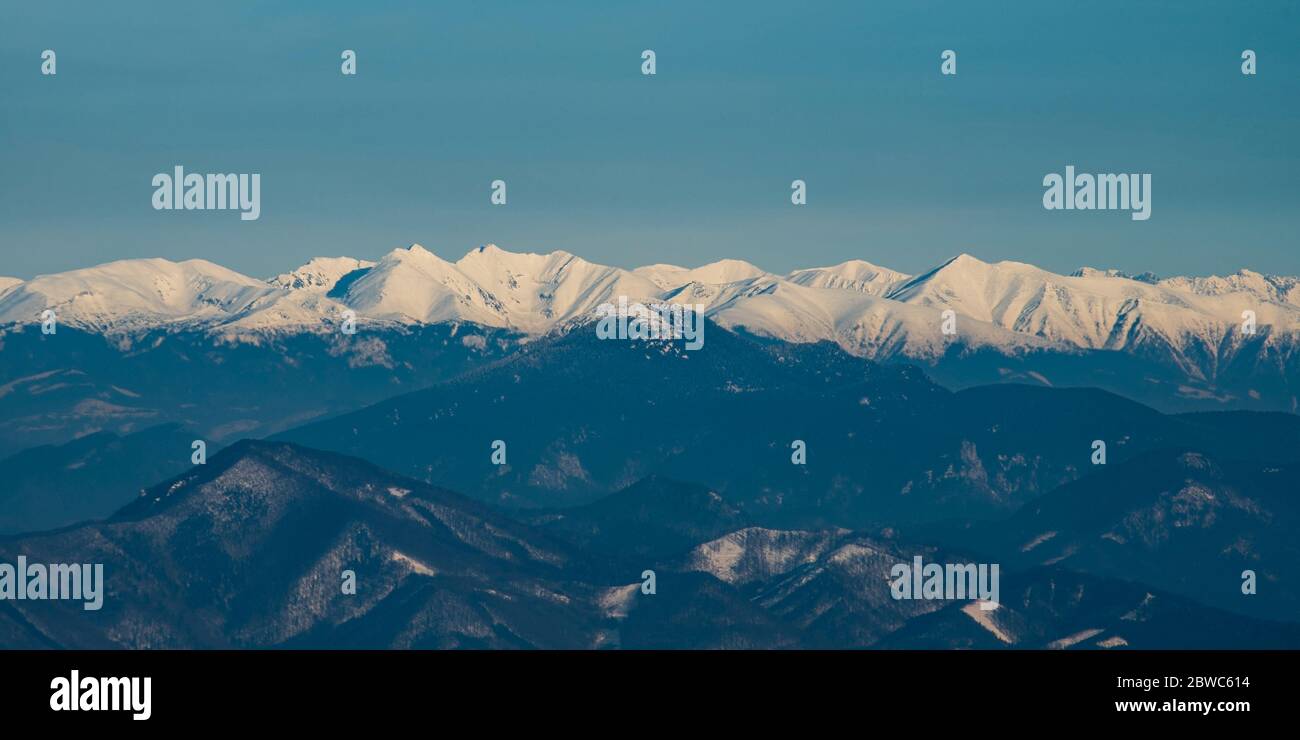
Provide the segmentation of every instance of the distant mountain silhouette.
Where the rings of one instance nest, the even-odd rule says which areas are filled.
[[[1141,582],[1224,610],[1273,619],[1295,620],[1300,611],[1300,546],[1293,535],[1300,526],[1300,466],[1218,459],[1200,452],[1178,449],[1151,451],[1064,486],[1032,502],[1003,522],[958,527],[956,532],[925,534],[979,549],[1013,568],[1052,564],[1089,573]],[[1256,572],[1256,594],[1242,594],[1243,571]]]
[[[1289,415],[1169,416],[1102,391],[1002,385],[949,393],[912,368],[877,365],[827,344],[776,345],[713,329],[703,350],[689,353],[677,342],[600,341],[591,331],[577,329],[528,344],[518,353],[448,382],[276,435],[279,439],[365,458],[384,467],[506,507],[558,507],[589,503],[652,475],[706,486],[754,522],[779,527],[865,527],[950,518],[999,519],[1045,492],[1090,473],[1093,441],[1106,442],[1108,463],[1115,464],[1148,450],[1181,446],[1231,458],[1242,457],[1281,464],[1300,461],[1300,417]],[[507,465],[491,464],[491,444],[498,439],[507,444]],[[792,464],[793,441],[806,443],[807,464]],[[1221,434],[1220,424],[1230,425],[1236,433]]]
[[[190,465],[191,443],[195,435],[179,426],[173,424],[156,426],[123,436],[108,432],[93,433],[62,445],[39,446],[0,460],[0,535],[57,528],[76,522],[107,517],[140,493],[143,482],[161,480],[179,473]]]
[[[667,559],[580,547],[591,530],[573,529],[574,542],[511,519],[463,496],[385,472],[364,461],[287,444],[248,441],[233,444],[203,465],[149,490],[108,520],[15,538],[0,538],[0,562],[14,563],[20,553],[31,562],[104,563],[107,586],[101,611],[84,611],[80,601],[0,601],[0,638],[7,647],[152,648],[264,647],[387,648],[584,648],[1009,647],[1296,647],[1300,628],[1237,617],[1135,584],[1051,570],[1005,575],[1000,609],[981,613],[969,602],[894,600],[885,576],[891,565],[921,553],[930,560],[965,562],[964,553],[840,531],[779,531],[749,527],[697,544]],[[632,501],[654,490],[677,503],[668,506],[680,522],[719,522],[731,515],[710,497],[671,481],[653,481],[624,497]],[[605,533],[628,525],[627,509],[604,504],[586,509],[585,521]],[[356,594],[344,593],[345,572],[355,573]],[[654,571],[654,588],[643,592],[642,569]],[[666,533],[681,538],[690,527]]]

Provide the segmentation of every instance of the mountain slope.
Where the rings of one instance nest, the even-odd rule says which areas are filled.
[[[1227,278],[1129,279],[1111,271],[1084,270],[1062,277],[1019,262],[985,263],[965,254],[912,279],[862,261],[796,271],[786,279],[739,260],[724,260],[693,269],[657,264],[631,271],[589,263],[565,252],[521,255],[487,245],[450,262],[416,245],[392,251],[375,263],[349,258],[321,258],[264,282],[201,261],[131,260],[15,283],[0,293],[0,406],[16,406],[0,420],[0,456],[38,444],[59,444],[96,430],[130,433],[144,424],[178,421],[216,438],[273,432],[305,419],[346,410],[470,369],[513,350],[517,339],[538,339],[591,320],[598,305],[620,299],[703,305],[712,325],[769,343],[815,344],[830,341],[851,354],[894,364],[916,363],[951,390],[998,383],[1100,388],[1167,411],[1246,409],[1294,412],[1300,405],[1300,316],[1291,279],[1242,272]],[[37,325],[44,309],[57,311],[59,334],[37,337]],[[1243,310],[1256,312],[1256,333],[1249,334],[1240,325]],[[945,332],[944,310],[953,310],[951,333]],[[238,382],[227,375],[238,365]],[[88,349],[88,336],[102,338]]]
[[[1300,525],[1300,504],[1294,492],[1300,489],[1300,467],[1253,462],[1223,461],[1202,453],[1178,449],[1151,451],[1067,485],[1031,503],[1005,522],[974,528],[962,539],[970,545],[994,550],[1010,568],[1054,564],[1097,575],[1138,581],[1228,611],[1274,619],[1290,619],[1300,611],[1300,576],[1293,565],[1300,562],[1300,549],[1292,535]],[[1242,573],[1249,569],[1257,574],[1257,594],[1244,595]]]
[[[0,535],[51,529],[83,521],[107,517],[136,496],[144,482],[162,480],[178,473],[190,465],[192,432],[173,424],[149,428],[123,436],[108,432],[93,433],[59,446],[42,446],[28,449],[0,461]]]
[[[788,342],[804,343],[830,340],[853,354],[879,360],[906,359],[934,362],[948,354],[961,355],[983,348],[994,348],[1000,353],[1015,356],[1034,349],[1069,350],[1039,337],[1012,331],[984,321],[962,319],[955,334],[945,334],[942,311],[899,303],[859,291],[809,288],[773,278],[758,281],[711,288],[709,293],[689,292],[691,285],[670,297],[677,302],[703,302],[709,309],[707,314],[722,326]]]
[[[790,464],[791,440],[804,438],[827,460],[840,459],[830,446],[850,441],[828,430],[822,443],[817,420],[838,413],[837,425],[899,410],[898,420],[945,395],[914,371],[883,368],[824,345],[769,347],[706,325],[704,349],[686,352],[679,341],[601,341],[588,324],[569,333],[527,344],[516,356],[423,392],[398,398],[365,410],[284,433],[282,439],[361,456],[400,471],[501,503],[552,507],[584,503],[608,495],[652,474],[714,486],[742,487],[746,497],[763,496],[761,485],[811,487],[815,478],[804,468]],[[508,444],[507,465],[493,466],[489,456],[494,439]],[[729,500],[727,488],[713,488]]]
[[[889,290],[887,298],[904,303],[956,310],[958,314],[1015,331],[1090,349],[1126,350],[1171,361],[1195,379],[1214,378],[1218,365],[1254,340],[1240,331],[1243,310],[1255,310],[1259,324],[1273,327],[1265,342],[1294,339],[1295,307],[1265,300],[1257,293],[1222,291],[1209,300],[1204,292],[1170,289],[1170,280],[1155,284],[1117,277],[1060,276],[1026,264],[1011,262],[985,263],[964,253],[931,271]]]
[[[584,548],[625,558],[632,557],[659,559],[677,554],[700,542],[739,528],[748,520],[745,514],[708,488],[678,482],[652,475],[620,491],[586,505],[530,515],[529,520],[551,533]]]
[[[542,333],[562,322],[590,317],[601,303],[617,303],[621,296],[632,302],[650,302],[656,299],[659,289],[652,281],[622,269],[593,264],[561,250],[544,255],[508,252],[493,245],[486,245],[468,253],[456,262],[456,267],[499,301],[509,326],[528,333]]]
[[[65,326],[46,336],[33,324],[0,332],[0,458],[33,446],[64,443],[99,430],[128,435],[145,427],[170,422],[185,425],[211,444],[245,436],[262,436],[329,414],[355,409],[402,392],[424,387],[511,352],[518,335],[471,325],[443,324],[430,326],[393,327],[383,332],[290,332],[218,334],[161,329],[130,335],[105,335]],[[143,478],[140,487],[154,482]]]
[[[1090,473],[1093,440],[1107,442],[1109,463],[1119,463],[1143,451],[1181,445],[1215,454],[1252,453],[1257,459],[1279,463],[1300,462],[1300,418],[1261,416],[1259,428],[1226,437],[1207,418],[1169,416],[1099,390],[1003,385],[950,393],[929,382],[915,369],[874,364],[827,344],[766,344],[709,325],[700,351],[684,351],[681,341],[600,341],[589,324],[527,344],[515,355],[430,388],[280,434],[287,441],[362,457],[407,475],[507,506],[552,508],[590,503],[652,475],[706,486],[754,523],[784,528],[838,526],[852,528],[949,517],[1000,518],[1047,491]],[[506,465],[492,464],[493,442],[506,444]],[[796,439],[805,443],[806,465],[792,461]]]
[[[40,321],[43,310],[54,309],[62,323],[100,331],[112,327],[144,328],[181,322],[200,322],[228,319],[250,310],[260,300],[276,294],[275,290],[264,283],[203,260],[189,260],[178,263],[160,259],[144,259],[113,262],[91,268],[52,275],[42,275],[12,288],[0,297],[0,323]]]
[[[1021,573],[1004,573],[1001,586],[1002,607],[987,613],[968,604],[944,603],[943,608],[912,620],[874,645],[886,649],[1109,649],[1184,650],[1211,649],[1294,649],[1300,646],[1300,625],[1247,619],[1124,580],[1108,580],[1056,568],[1040,568]]]
[[[79,601],[0,601],[0,637],[7,647],[140,648],[534,648],[1043,647],[1293,647],[1300,642],[1300,627],[1234,617],[1135,583],[1084,576],[1057,570],[1002,573],[1000,609],[990,613],[975,611],[969,601],[894,600],[886,577],[893,565],[919,554],[932,562],[971,562],[970,555],[843,531],[783,531],[750,527],[710,539],[672,558],[585,550],[453,493],[385,472],[364,461],[279,443],[237,442],[184,474],[151,488],[108,520],[0,541],[0,561],[103,563],[106,582],[102,610],[86,612]],[[672,484],[658,479],[618,501],[586,508],[585,520],[603,533],[636,526],[628,511],[675,513],[671,532],[689,540],[696,522],[720,524],[730,515],[689,489],[664,508],[653,494]],[[656,588],[647,594],[638,578],[646,569],[655,571]],[[355,594],[342,587],[355,575]]]
[[[451,264],[417,244],[394,250],[386,255],[364,275],[350,284],[340,300],[366,317],[408,322],[433,323],[452,321],[468,321],[488,326],[504,326],[508,323],[502,303]]]
[[[864,260],[850,260],[830,267],[801,269],[792,272],[786,277],[789,281],[806,287],[856,291],[878,296],[886,295],[891,288],[907,280],[911,276],[886,268],[880,267]]]
[[[208,464],[151,489],[108,521],[16,540],[0,540],[6,563],[21,551],[35,562],[104,562],[107,587],[102,611],[84,612],[79,602],[10,602],[5,604],[47,640],[69,647],[247,647],[276,645],[350,647],[593,647],[602,629],[595,604],[600,590],[581,582],[592,572],[564,546],[457,495],[389,475],[363,462],[280,444],[241,442],[210,458]],[[356,573],[356,594],[343,593],[343,573]]]
[[[359,277],[371,268],[375,266],[374,262],[347,257],[318,257],[290,272],[281,274],[266,281],[269,285],[289,290],[331,293],[344,277]]]

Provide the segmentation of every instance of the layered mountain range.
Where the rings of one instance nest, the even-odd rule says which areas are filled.
[[[1299,645],[1295,491],[1300,484],[1300,415],[1233,408],[1279,406],[1289,378],[1281,326],[1299,308],[1289,280],[1242,274],[1222,279],[1168,279],[1086,270],[1070,277],[962,256],[918,277],[858,262],[776,276],[734,259],[693,269],[657,264],[630,271],[588,263],[565,253],[523,256],[484,246],[452,264],[415,245],[374,262],[329,257],[262,282],[203,262],[129,261],[0,286],[0,561],[104,562],[109,583],[103,611],[85,612],[78,603],[0,602],[0,645],[35,647],[914,647],[1043,648],[1294,647]],[[1002,564],[1001,606],[985,611],[969,600],[895,600],[889,590],[891,566],[920,556],[931,562]],[[692,351],[683,340],[601,340],[591,325],[597,305],[622,298],[704,305],[705,345]],[[1231,320],[1240,311],[1256,312],[1256,334]],[[58,331],[43,334],[38,320],[52,308]],[[956,335],[941,332],[944,310],[955,312]],[[193,440],[207,443],[207,460],[191,458]],[[355,594],[340,589],[345,571],[358,578]],[[1244,572],[1256,574],[1257,593],[1242,591]],[[655,571],[657,591],[642,590],[644,571]],[[1256,394],[1224,389],[1237,378]]]
[[[889,581],[892,565],[919,556],[938,562],[970,562],[970,552],[843,530],[779,530],[745,525],[737,511],[710,490],[658,478],[566,515],[549,514],[540,522],[521,521],[444,489],[384,471],[362,460],[280,443],[245,441],[231,446],[200,467],[146,489],[134,502],[106,520],[18,538],[0,538],[0,561],[104,563],[103,609],[86,612],[79,601],[0,600],[0,645],[11,648],[760,648],[829,647],[1121,649],[1126,648],[1294,647],[1300,643],[1300,626],[1235,614],[1127,580],[1075,572],[1058,565],[1003,572],[999,608],[986,611],[970,600],[901,600],[891,597]],[[614,540],[619,530],[635,535],[627,547]],[[660,524],[649,529],[629,525],[640,519]]]
[[[211,338],[248,342],[297,333],[338,333],[346,316],[356,316],[357,333],[380,339],[386,333],[433,325],[473,325],[529,338],[592,319],[596,306],[625,296],[631,301],[668,301],[701,306],[717,326],[775,341],[802,343],[829,341],[856,355],[877,360],[921,363],[944,385],[959,387],[1009,380],[1054,385],[1103,387],[1164,409],[1249,408],[1295,411],[1295,385],[1300,373],[1300,280],[1241,271],[1228,277],[1158,279],[1087,268],[1065,276],[1017,262],[985,263],[965,253],[915,277],[857,260],[777,276],[740,260],[724,260],[693,269],[659,264],[629,270],[595,264],[561,251],[545,254],[513,253],[488,244],[451,262],[416,244],[371,262],[350,258],[321,258],[269,280],[256,280],[205,261],[129,260],[22,281],[0,279],[0,327],[34,326],[52,308],[62,326],[118,338],[152,333],[198,331]],[[955,313],[954,333],[943,332],[943,314]]]

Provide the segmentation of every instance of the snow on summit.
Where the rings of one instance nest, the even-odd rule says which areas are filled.
[[[541,254],[508,252],[490,244],[471,251],[455,263],[457,268],[500,301],[510,327],[530,333],[543,332],[560,322],[593,314],[600,303],[617,303],[619,296],[626,296],[629,301],[655,301],[661,292],[658,285],[646,278],[623,269],[594,264],[563,251]]]
[[[1266,275],[1243,269],[1231,275],[1224,277],[1213,276],[1207,277],[1175,277],[1161,280],[1157,283],[1163,287],[1204,296],[1218,297],[1234,293],[1245,293],[1267,302],[1283,303],[1300,307],[1300,279],[1293,277]]]
[[[734,259],[723,259],[700,267],[685,271],[678,277],[685,282],[694,282],[712,284],[721,284],[730,283],[762,277],[772,276],[771,274],[746,261]]]
[[[468,321],[489,326],[505,326],[504,309],[499,301],[451,263],[436,255],[417,243],[404,248],[394,249],[382,258],[364,275],[349,285],[341,300],[362,316],[417,323],[436,323],[452,321]]]
[[[117,261],[93,267],[37,277],[13,287],[0,297],[0,323],[37,322],[45,309],[55,309],[60,320],[93,329],[135,327],[182,322],[213,321],[235,317],[277,291],[265,283],[204,260],[195,259],[178,262],[155,258]]]
[[[1242,271],[1226,277],[1158,279],[1085,268],[1066,276],[1020,262],[987,263],[965,253],[913,277],[860,259],[778,276],[743,260],[725,259],[694,268],[658,263],[630,270],[593,263],[562,250],[545,253],[513,252],[488,243],[451,261],[418,244],[392,250],[375,262],[348,257],[321,257],[264,282],[203,260],[131,259],[22,281],[0,277],[0,324],[36,323],[45,309],[54,309],[62,323],[103,332],[126,332],[159,327],[260,331],[332,330],[340,313],[349,309],[364,321],[415,324],[469,322],[537,336],[563,323],[592,315],[601,303],[668,301],[701,305],[716,324],[790,342],[833,341],[851,353],[874,358],[935,358],[947,352],[954,339],[938,332],[939,313],[950,308],[959,316],[957,337],[965,348],[989,347],[1012,354],[1039,348],[1120,350],[1167,355],[1177,364],[1195,368],[1201,357],[1229,357],[1252,343],[1300,342],[1300,280]],[[1262,333],[1245,337],[1241,330],[1242,312],[1254,311]]]
[[[1252,291],[1245,283],[1211,296],[1196,292],[1175,280],[1153,283],[1085,270],[1073,276],[1059,275],[1028,264],[1013,262],[985,263],[965,253],[892,289],[885,296],[894,301],[936,309],[951,309],[960,315],[1012,331],[1084,348],[1119,350],[1149,348],[1193,356],[1226,344],[1240,344],[1244,338],[1238,332],[1244,310],[1256,311],[1259,324],[1285,328],[1280,331],[1292,332],[1298,314],[1293,306],[1263,300],[1263,291]]]
[[[884,295],[893,287],[907,280],[910,276],[899,272],[878,266],[862,260],[850,260],[831,267],[802,269],[791,272],[787,277],[791,282],[813,288],[828,288],[859,291],[873,295]]]
[[[667,289],[679,286],[688,281],[681,278],[681,273],[689,272],[688,268],[675,265],[658,263],[636,268],[631,272],[651,280],[662,289]]]
[[[312,259],[306,264],[288,273],[284,273],[268,280],[271,285],[291,290],[302,290],[318,292],[327,292],[332,290],[342,278],[358,271],[363,271],[374,266],[374,262],[348,257],[318,257]]]

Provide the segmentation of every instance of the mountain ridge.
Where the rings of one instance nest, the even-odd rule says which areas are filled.
[[[880,361],[921,363],[952,388],[1018,379],[1050,385],[1096,385],[1174,411],[1233,407],[1296,411],[1300,406],[1300,279],[1241,270],[1227,277],[1128,277],[1116,271],[1084,268],[1064,276],[1018,261],[985,262],[965,252],[913,277],[860,260],[776,275],[742,260],[724,259],[694,269],[659,263],[630,270],[593,263],[565,251],[536,254],[483,245],[452,261],[415,243],[370,261],[347,257],[318,258],[269,280],[251,278],[203,260],[127,260],[0,285],[0,337],[40,322],[46,309],[53,309],[60,324],[115,338],[155,332],[196,332],[229,342],[258,342],[265,336],[309,333],[329,335],[351,326],[361,337],[413,327],[469,324],[518,333],[526,341],[594,319],[597,307],[620,300],[698,305],[717,326],[769,340],[796,343],[832,342],[851,354]]]
[[[1237,323],[1240,298],[1249,296],[1267,308],[1300,308],[1300,278],[1259,274],[1245,268],[1227,276],[1156,278],[1148,273],[1133,277],[1118,271],[1083,268],[1064,276],[1018,261],[985,262],[965,252],[913,277],[857,258],[829,266],[796,269],[785,275],[772,274],[746,261],[726,258],[694,268],[657,264],[630,269],[595,264],[562,250],[541,254],[507,251],[491,243],[472,249],[453,263],[416,243],[389,252],[376,261],[347,257],[315,257],[299,267],[266,280],[258,280],[200,258],[175,262],[161,258],[121,260],[25,280],[0,277],[0,325],[39,321],[40,310],[54,308],[61,319],[104,330],[117,328],[116,320],[132,312],[155,319],[151,326],[184,319],[232,324],[298,293],[320,293],[367,318],[433,323],[452,320],[469,320],[542,334],[558,322],[592,308],[592,300],[576,301],[559,311],[522,288],[519,277],[531,279],[536,287],[581,288],[613,281],[595,297],[625,295],[631,300],[655,300],[678,294],[689,285],[711,286],[793,284],[815,291],[865,293],[897,303],[955,308],[961,316],[1048,338],[1054,335],[1008,316],[1001,291],[986,285],[956,285],[955,280],[988,282],[992,278],[1033,287],[1072,287],[1078,292],[1093,292],[1206,312],[1225,323]],[[401,301],[440,286],[466,307],[462,312],[402,310]],[[1077,346],[1095,346],[1101,335],[1069,338]],[[323,301],[303,307],[325,315],[335,307]],[[1208,308],[1213,300],[1232,296],[1239,299],[1230,306]],[[1003,300],[975,301],[970,293],[984,293]],[[502,309],[513,302],[517,316],[505,320]],[[344,291],[335,291],[336,284],[347,275],[353,278]],[[425,280],[412,285],[415,274]]]
[[[364,460],[283,443],[244,440],[217,453],[206,463],[155,485],[109,519],[18,537],[0,537],[0,559],[105,563],[101,610],[85,611],[78,600],[0,602],[0,639],[11,647],[104,649],[311,648],[684,648],[1051,647],[1293,647],[1300,638],[1300,627],[1231,614],[1139,583],[1050,568],[1003,572],[1000,608],[983,613],[970,600],[893,599],[889,583],[892,566],[918,555],[934,561],[967,562],[962,551],[844,530],[777,530],[737,525],[706,490],[662,478],[647,484],[676,498],[671,507],[715,531],[690,527],[654,534],[660,553],[638,550],[616,558],[560,537],[636,524],[654,497],[625,491],[621,507],[590,509],[588,523],[575,530],[549,532],[452,492],[386,471]],[[641,588],[647,567],[656,574],[657,589]]]

